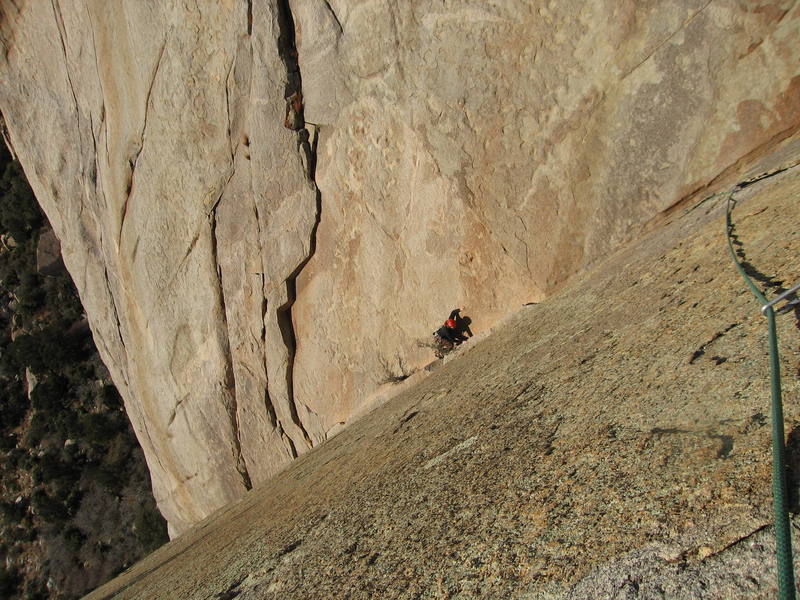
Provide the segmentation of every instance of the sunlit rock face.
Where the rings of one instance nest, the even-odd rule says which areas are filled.
[[[120,390],[151,469],[154,491],[174,535],[266,479],[368,407],[371,394],[390,377],[404,375],[423,363],[430,352],[419,345],[455,305],[465,305],[478,332],[528,302],[536,301],[637,234],[648,220],[713,181],[740,160],[795,131],[800,123],[800,8],[790,2],[625,1],[571,2],[313,1],[134,2],[2,0],[0,105],[9,139],[62,243],[64,259],[79,289],[99,348]]]

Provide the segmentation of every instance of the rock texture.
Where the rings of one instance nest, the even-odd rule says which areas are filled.
[[[284,127],[287,49],[278,44],[286,26],[276,5],[239,3],[137,3],[118,6],[103,2],[24,2],[18,12],[7,2],[4,26],[6,56],[2,106],[14,148],[21,153],[33,187],[61,239],[65,261],[80,290],[101,352],[126,400],[126,406],[147,457],[159,505],[176,533],[237,496],[255,481],[262,481],[312,444],[292,404],[289,369],[291,360],[285,337],[289,292],[286,281],[309,254],[318,198],[297,145],[298,134]]]
[[[62,243],[63,256],[82,296],[98,346],[122,394],[151,469],[156,497],[175,534],[274,474],[368,406],[372,390],[389,377],[408,374],[428,356],[417,345],[455,304],[467,304],[479,332],[527,301],[538,300],[636,234],[648,220],[724,174],[742,160],[788,136],[800,125],[800,52],[796,40],[800,6],[790,1],[679,0],[646,4],[630,0],[526,2],[518,0],[439,2],[268,0],[110,3],[98,0],[2,0],[0,105],[8,137]]]
[[[724,195],[685,205],[656,230],[536,306],[525,307],[480,342],[459,352],[420,384],[385,403],[260,487],[90,595],[87,600],[174,598],[247,600],[341,598],[512,598],[529,600],[635,598],[666,600],[776,597],[770,482],[769,374],[765,320],[731,260],[725,244]],[[734,218],[747,261],[762,276],[787,287],[800,280],[800,203],[800,139],[789,154],[737,175],[743,180],[787,166],[787,170],[740,190]],[[797,351],[800,341],[795,314],[778,316],[792,490],[797,498],[800,469]]]

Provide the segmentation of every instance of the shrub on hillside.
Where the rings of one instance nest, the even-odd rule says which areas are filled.
[[[44,414],[40,412],[37,412],[32,415],[28,429],[26,433],[25,442],[28,446],[33,447],[38,446],[47,434],[51,431],[50,426],[50,422]],[[19,466],[26,467],[24,463]]]
[[[18,162],[9,160],[0,176],[0,230],[8,232],[18,244],[31,238],[42,225],[43,219],[31,189]],[[6,154],[5,146],[2,153]]]
[[[17,569],[12,567],[8,569],[4,564],[0,564],[0,597],[6,598],[10,598],[19,593],[19,589],[22,583],[22,579]]]
[[[27,413],[28,407],[28,402],[26,397],[22,388],[21,382],[13,380],[4,380],[0,379],[0,431],[5,432],[16,428],[21,422]],[[0,450],[8,451],[15,446],[17,437],[12,434],[4,436],[0,435]]]
[[[74,527],[68,527],[62,535],[64,542],[64,544],[72,556],[77,556],[78,553],[81,547],[86,540],[85,534],[78,528]]]
[[[57,499],[51,497],[42,489],[38,489],[33,492],[31,499],[31,503],[35,513],[43,519],[47,523],[55,526],[59,529],[64,525],[69,515],[65,506]]]
[[[156,510],[152,497],[148,497],[149,479],[119,395],[97,353],[73,282],[65,272],[44,276],[37,271],[36,252],[42,226],[47,224],[21,174],[0,142],[0,390],[0,467],[4,476],[0,496],[0,518],[5,527],[3,535],[15,540],[9,551],[30,567],[19,573],[0,572],[0,597],[74,599],[167,540],[165,523]],[[38,382],[32,390],[26,388],[25,369],[30,369]],[[29,491],[29,474],[36,485],[33,495]],[[18,575],[23,579],[14,592],[6,594],[17,582]],[[138,524],[137,535],[132,535],[135,520]],[[27,498],[17,505],[19,494]]]
[[[8,348],[9,358],[20,368],[30,368],[36,375],[57,372],[74,363],[83,359],[86,351],[80,341],[53,327],[43,329],[18,335]]]
[[[141,508],[137,511],[134,522],[135,534],[140,546],[145,553],[150,553],[162,545],[168,538],[166,523],[162,517],[154,510],[148,510]]]
[[[0,512],[7,523],[18,523],[22,521],[26,514],[27,510],[27,503],[23,501],[19,502],[0,501]]]
[[[120,432],[120,425],[112,416],[107,413],[88,413],[80,416],[80,421],[84,437],[89,441],[96,444],[100,444],[107,443]]]

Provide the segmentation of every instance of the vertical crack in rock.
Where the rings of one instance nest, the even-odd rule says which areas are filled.
[[[227,186],[233,175],[233,169],[218,198],[211,209],[209,215],[209,226],[212,260],[217,279],[217,298],[221,315],[225,346],[222,350],[225,357],[225,373],[224,386],[229,395],[229,399],[226,406],[233,429],[233,439],[236,462],[236,468],[240,475],[246,491],[252,489],[252,484],[242,452],[240,436],[240,430],[233,362],[228,331],[228,326],[221,267],[218,258],[218,244],[216,232],[217,221],[216,210]]]
[[[102,126],[105,119],[106,110],[105,103],[105,90],[103,84],[99,62],[94,24],[92,18],[88,5],[85,6],[86,10],[92,42],[92,51],[94,55],[94,59],[95,71],[100,91],[100,100],[101,104],[99,118],[98,135],[102,129]],[[92,150],[93,162],[90,166],[91,170],[89,174],[92,183],[98,195],[102,193],[98,181],[100,170],[99,155],[97,151],[97,136],[95,133],[95,125],[91,110],[89,113],[90,129],[93,145]],[[87,192],[84,187],[84,196],[81,200],[81,204],[79,216],[82,216]],[[108,146],[106,137],[106,150]]]
[[[158,75],[167,43],[166,36],[160,49],[157,61],[155,66],[153,72],[145,99],[143,122],[140,137],[140,141],[137,149],[131,159],[133,170],[143,149],[151,103],[152,92]]]
[[[138,160],[143,150],[147,130],[148,118],[150,110],[152,93],[160,68],[167,42],[166,37],[161,46],[156,64],[153,70],[153,72],[145,99],[143,123],[140,133],[140,137],[137,149],[128,160],[129,171],[126,189],[126,196],[122,206],[121,213],[118,237],[118,246],[121,246],[123,230],[129,203],[133,191],[134,177]]]
[[[70,91],[75,104],[76,118],[78,114],[78,103],[69,69],[67,52],[66,47],[66,32],[60,7],[59,0],[52,0],[51,3],[53,9],[55,22],[59,31],[59,38],[65,62],[65,73],[70,87]]]
[[[277,14],[279,30],[279,36],[277,41],[279,55],[284,63],[287,74],[287,78],[284,95],[287,100],[295,94],[302,91],[301,77],[296,46],[295,26],[289,0],[277,0]]]
[[[327,9],[333,18],[339,30],[339,33],[342,34],[343,32],[343,26],[335,12],[331,6],[328,0],[323,0],[324,3]]]
[[[264,292],[265,286],[265,276],[262,272],[260,275],[261,279],[262,298],[261,313],[261,344],[264,349],[267,345],[266,338],[266,326],[265,321],[268,308],[268,301]],[[271,424],[274,428],[278,428],[278,421],[276,412],[269,391],[268,381],[264,388],[264,404]],[[268,372],[266,357],[266,351],[263,354],[263,365],[265,377]],[[255,218],[258,220],[258,213]]]
[[[127,361],[127,351],[122,330],[121,322],[114,295],[110,283],[108,269],[105,263],[103,265],[103,271],[105,286],[108,293],[112,310],[114,317],[118,340]],[[126,386],[129,385],[125,373],[122,373],[123,380]]]
[[[261,319],[260,342],[261,346],[264,350],[262,355],[264,375],[267,379],[264,386],[264,395],[263,400],[271,425],[277,430],[280,426],[276,411],[269,392],[268,369],[267,362],[266,317],[268,309],[268,303],[266,289],[266,277],[262,267],[262,272],[258,273],[261,280],[261,293],[262,297],[261,310]],[[255,216],[255,220],[258,231],[258,255],[263,256],[261,220],[257,202],[253,202],[253,209]],[[252,167],[250,170],[252,178]]]
[[[257,196],[254,190],[253,181],[253,168],[248,156],[248,169],[250,180],[250,189],[253,199],[252,205],[257,229],[258,255],[263,260],[260,274],[262,302],[261,303],[261,319],[260,344],[263,351],[261,355],[265,380],[263,388],[263,403],[271,425],[283,440],[288,439],[278,419],[274,403],[269,391],[269,371],[267,361],[267,336],[266,319],[268,308],[266,281],[263,262],[264,251],[262,242],[263,234],[261,226],[262,218],[259,210]],[[253,11],[252,0],[247,0],[247,32],[250,37],[250,48],[251,56],[255,51],[252,39]],[[254,101],[253,96],[253,69],[251,65],[249,72],[248,92],[250,96],[249,101],[251,107]],[[297,454],[293,445],[286,444],[292,457],[296,458]],[[249,146],[249,139],[245,144]]]
[[[64,69],[74,103],[75,109],[76,126],[79,145],[79,161],[81,174],[84,174],[83,155],[82,130],[80,120],[80,114],[79,105],[75,91],[69,67],[69,61],[67,53],[66,32],[62,13],[60,7],[59,0],[51,0],[51,4],[53,9],[55,23],[59,32],[59,37],[64,59]]]
[[[231,78],[233,75],[238,55],[234,54],[225,80],[225,101],[227,125],[227,129],[228,145],[232,163],[235,161],[235,154],[239,144],[238,140],[235,146],[233,142],[230,96]]]
[[[279,33],[278,42],[278,52],[286,68],[287,79],[284,94],[287,105],[284,126],[297,132],[297,150],[305,162],[307,179],[315,192],[315,211],[314,222],[311,228],[308,253],[286,280],[287,302],[277,309],[276,316],[283,341],[287,351],[286,386],[292,421],[302,432],[308,446],[312,447],[313,443],[299,416],[294,395],[294,364],[297,342],[292,319],[292,308],[296,298],[296,280],[302,270],[315,254],[317,231],[320,221],[322,205],[320,192],[315,181],[316,158],[319,133],[318,126],[314,126],[314,134],[311,140],[303,116],[302,81],[299,66],[294,19],[288,0],[277,0]]]
[[[530,251],[528,243],[515,231],[513,236],[525,247],[525,268],[529,276],[533,277],[530,267],[530,261],[529,257]],[[526,237],[528,236],[528,230],[524,220],[519,214],[516,215],[519,220],[522,226],[525,233]]]

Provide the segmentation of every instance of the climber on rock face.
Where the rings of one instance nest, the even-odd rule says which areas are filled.
[[[441,358],[444,354],[468,339],[465,333],[472,334],[469,328],[469,320],[459,314],[465,309],[462,307],[452,310],[448,318],[442,326],[434,332],[434,336],[437,347],[436,355]]]

